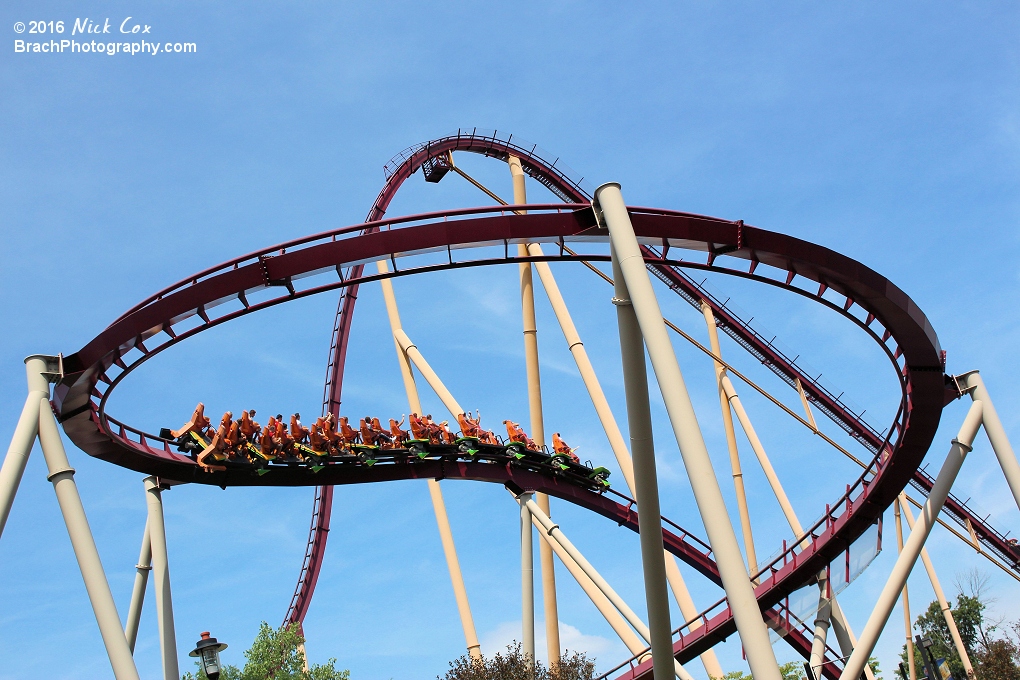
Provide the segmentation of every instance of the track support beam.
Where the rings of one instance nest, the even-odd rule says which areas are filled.
[[[945,501],[967,454],[971,450],[973,440],[982,421],[983,402],[975,399],[928,496],[917,522],[895,564],[884,588],[852,654],[846,663],[839,680],[856,680],[863,671],[894,606]]]
[[[596,201],[619,258],[619,262],[667,411],[719,569],[721,578],[752,675],[758,680],[780,680],[781,676],[766,626],[756,600],[714,470],[661,313],[619,185],[611,182],[596,189]]]
[[[179,680],[180,676],[177,652],[167,548],[161,492],[168,487],[161,486],[158,477],[150,476],[143,480],[145,489],[148,514],[147,530],[149,534],[155,597],[163,667],[164,680]]]
[[[527,504],[533,497],[533,493],[523,493],[518,498],[520,509],[521,560],[522,604],[522,637],[523,651],[528,656],[530,663],[535,664],[535,617],[534,584],[533,533],[531,512]]]
[[[754,575],[758,570],[753,535],[736,438],[730,401],[723,383],[724,378],[728,380],[725,368],[721,362],[721,348],[715,316],[710,305],[702,299],[701,309],[706,322],[712,352],[715,358],[714,363],[717,386],[719,394],[722,417],[731,464],[734,488],[737,500],[749,575]]]
[[[125,634],[130,649],[133,653],[137,637],[141,614],[143,607],[148,575],[152,569],[151,562],[151,549],[149,525],[147,518],[143,536],[139,558],[136,568],[136,574],[130,603],[125,626]]]
[[[482,655],[453,538],[445,503],[439,483],[436,479],[429,479],[427,483],[448,568],[469,655],[474,659],[481,659]],[[411,411],[421,414],[421,405],[408,354],[399,342],[398,333],[405,338],[402,328],[392,283],[387,277],[380,281],[397,352],[398,361]],[[388,273],[388,264],[384,261],[378,261],[377,268],[380,273]],[[447,390],[443,387],[445,393],[459,412],[459,407]],[[431,372],[438,384],[442,385],[437,376]]]
[[[617,312],[631,449],[634,469],[635,491],[639,512],[639,531],[647,611],[653,658],[653,677],[670,677],[673,671],[672,640],[663,544],[661,516],[653,435],[644,348],[641,333],[615,252],[611,250],[614,281],[614,302]]]
[[[531,436],[539,446],[545,445],[544,425],[534,293],[533,270],[530,262],[522,262],[519,266],[523,334],[528,393]],[[554,561],[551,547],[544,541],[539,541],[539,547],[548,661],[550,669],[558,665],[560,657],[560,643]],[[515,204],[522,205],[527,203],[525,176],[519,157],[509,156],[508,163],[512,178]],[[549,495],[538,492],[535,500],[545,513],[551,515]],[[518,256],[527,257],[527,244],[518,244]]]
[[[633,464],[621,432],[606,398],[550,268],[546,262],[536,262],[535,266],[568,346],[603,427],[629,490],[635,495]],[[664,551],[663,555],[668,582],[685,620],[694,621],[690,626],[691,631],[703,625],[698,617],[699,612],[693,601],[674,556]],[[709,649],[700,656],[709,678],[723,677],[724,673],[713,650]],[[528,245],[528,255],[540,257],[543,253],[540,244],[532,243]]]
[[[910,611],[908,585],[904,583],[901,600],[904,617],[906,644],[905,648],[908,661],[909,680],[917,680],[913,643],[912,624]],[[894,505],[894,512],[897,543],[897,555],[901,554],[903,550],[903,534],[901,512],[902,503],[899,498]]]
[[[569,557],[573,560],[634,629],[649,644],[652,637],[648,628],[625,602],[569,540],[562,531],[537,505],[532,499],[527,504],[533,516],[551,541],[558,543]],[[692,676],[672,657],[672,648],[670,644],[668,656],[673,662],[673,673],[681,680],[693,680]],[[653,665],[655,653],[653,649]]]
[[[973,400],[983,402],[983,420],[982,424],[1018,507],[1020,509],[1020,466],[986,387],[980,375],[979,371],[975,370],[957,377],[961,387],[968,389]]]
[[[919,553],[944,617],[958,655],[964,667],[967,677],[972,680],[976,677],[975,672],[965,645],[962,640],[949,603],[945,595],[927,550],[923,547]],[[913,532],[915,524],[912,512],[909,508],[905,499],[905,494],[901,493],[896,501],[909,528]]]
[[[38,437],[48,470],[48,479],[52,483],[85,584],[115,676],[119,680],[138,680],[139,676],[123,630],[113,597],[73,478],[75,471],[70,465],[49,402],[49,393],[38,401]],[[29,368],[41,376],[48,374],[47,365],[55,358],[34,356],[28,359]],[[41,382],[29,380],[30,391],[36,391]]]
[[[49,398],[49,383],[43,372],[47,370],[45,360],[35,357],[30,357],[25,360],[29,392],[2,466],[0,470],[0,537],[8,518],[38,432],[40,400]]]

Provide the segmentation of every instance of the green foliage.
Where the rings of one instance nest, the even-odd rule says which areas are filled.
[[[778,666],[783,680],[807,680],[805,674],[803,666],[803,662],[793,661]],[[714,678],[711,680],[753,680],[753,676],[749,673],[744,673],[740,671],[732,671],[725,674],[722,679]]]
[[[868,664],[871,670],[874,675],[876,680],[883,680],[881,673],[880,665],[878,659],[873,656],[869,658]]]
[[[964,647],[974,667],[977,677],[983,680],[1020,680],[1020,620],[1002,630],[1002,619],[989,621],[985,617],[985,610],[995,600],[987,596],[987,578],[976,571],[957,578],[957,588],[971,592],[958,595],[954,608],[949,602]],[[931,652],[934,659],[945,658],[954,677],[960,680],[966,679],[964,668],[954,645],[944,616],[937,602],[932,602],[924,613],[917,618],[915,631],[932,640]],[[914,653],[918,677],[923,677],[924,668],[920,651],[915,648]],[[906,666],[905,645],[901,658]]]
[[[521,642],[509,644],[505,652],[499,652],[494,657],[477,659],[464,655],[450,662],[450,667],[444,676],[437,676],[438,680],[533,680],[591,680],[595,674],[595,660],[587,658],[586,654],[567,651],[562,656],[559,663],[549,668],[538,662],[523,652]]]
[[[937,601],[932,601],[925,612],[916,619],[915,626],[917,633],[932,640],[930,651],[933,659],[945,658],[954,677],[960,679],[966,678],[965,669],[956,650],[944,615]],[[959,594],[955,608],[950,601],[950,607],[965,649],[973,662],[979,638],[985,606],[977,597]],[[924,665],[920,650],[914,646],[915,665],[919,676],[924,674]],[[904,644],[901,654],[901,660],[907,665],[906,648]]]
[[[779,669],[782,676],[783,680],[806,680],[803,664],[802,662],[791,661],[787,663],[780,665]]]
[[[749,673],[746,674],[740,671],[732,671],[727,673],[723,676],[722,680],[753,680],[753,676]],[[714,678],[711,680],[719,680],[718,678]]]
[[[255,640],[244,654],[246,661],[243,670],[231,665],[224,665],[219,680],[349,680],[349,671],[335,669],[337,659],[331,657],[326,664],[311,665],[308,670],[304,671],[305,659],[303,650],[304,638],[297,623],[275,629],[271,628],[266,622],[262,622]],[[199,668],[196,674],[185,673],[181,680],[207,680],[207,675]]]

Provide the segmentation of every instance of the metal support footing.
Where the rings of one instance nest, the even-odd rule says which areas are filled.
[[[982,421],[982,401],[976,400],[972,405],[928,496],[917,522],[895,564],[884,588],[852,654],[845,664],[840,680],[856,680],[863,671],[895,604],[946,499]]]
[[[596,200],[619,258],[619,266],[626,282],[641,331],[666,408],[719,569],[721,578],[752,675],[758,680],[782,680],[762,615],[757,603],[715,473],[659,307],[618,183],[603,184],[596,192]]]

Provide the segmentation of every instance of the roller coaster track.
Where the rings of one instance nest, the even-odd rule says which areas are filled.
[[[260,477],[236,471],[203,473],[191,458],[172,451],[169,441],[119,422],[105,412],[112,390],[136,368],[160,352],[204,330],[271,306],[336,289],[343,292],[334,335],[324,407],[338,410],[347,340],[358,286],[367,281],[456,268],[533,261],[608,261],[606,253],[568,254],[563,247],[542,257],[517,258],[509,245],[528,241],[582,246],[608,240],[585,203],[518,206],[529,214],[515,215],[513,207],[458,210],[386,220],[385,211],[400,185],[428,160],[457,149],[503,158],[518,155],[526,172],[564,198],[582,202],[588,195],[582,186],[532,149],[492,137],[463,133],[410,149],[392,169],[366,223],[290,241],[237,258],[178,282],[133,307],[79,351],[63,358],[64,375],[55,391],[54,405],[68,437],[89,454],[163,479],[217,485],[319,485],[308,552],[287,620],[302,621],[314,590],[327,535],[332,485],[416,478],[455,478],[514,484],[562,498],[634,528],[637,520],[625,520],[621,504],[534,473],[485,463],[436,461],[355,469],[330,466],[311,478],[306,471],[282,469]],[[756,595],[768,617],[783,617],[778,608],[789,593],[805,584],[875,522],[903,487],[913,481],[937,428],[946,393],[941,352],[931,326],[909,298],[886,279],[857,262],[814,244],[735,222],[667,210],[629,208],[649,266],[682,289],[682,270],[708,270],[747,278],[802,294],[850,318],[880,343],[894,364],[904,397],[900,411],[884,438],[791,362],[778,354],[735,316],[717,313],[723,327],[769,358],[768,367],[799,379],[817,408],[874,444],[875,458],[811,530],[807,549],[794,545],[764,568]],[[678,641],[677,658],[690,659],[736,630],[726,609]],[[715,564],[689,535],[665,539],[672,552],[711,579]],[[394,268],[389,274],[365,275],[363,263],[386,259]],[[400,268],[405,258],[438,253],[447,257]],[[960,511],[976,529],[985,524],[960,503]],[[1000,534],[989,529],[978,536],[992,544]],[[1000,555],[1017,557],[1003,536]],[[492,254],[493,244],[504,245],[502,254]],[[474,248],[482,254],[474,259],[465,258]]]
[[[92,456],[168,480],[216,485],[330,485],[418,478],[457,478],[516,484],[578,504],[626,526],[636,527],[636,512],[598,494],[534,473],[486,463],[433,461],[365,467],[329,466],[313,476],[306,469],[283,467],[261,477],[243,470],[203,473],[192,459],[171,450],[170,441],[120,423],[105,412],[115,388],[141,365],[163,351],[207,329],[272,306],[374,280],[457,268],[520,263],[512,244],[526,241],[603,247],[598,253],[576,255],[554,252],[524,261],[608,261],[604,246],[608,236],[597,225],[590,205],[527,205],[528,215],[516,215],[513,208],[476,208],[383,220],[298,239],[231,260],[168,287],[125,314],[79,351],[63,359],[64,374],[55,390],[55,408],[70,440]],[[674,253],[708,252],[709,246],[739,245],[725,260],[736,268],[712,264],[715,270],[798,291],[786,281],[791,265],[807,280],[823,279],[864,308],[895,345],[895,365],[908,397],[886,456],[875,456],[865,472],[811,529],[806,549],[797,543],[765,566],[755,593],[763,609],[771,609],[824,568],[875,522],[916,471],[938,427],[944,392],[938,343],[922,313],[892,283],[851,259],[799,239],[718,219],[668,211],[631,208],[631,219],[640,240],[670,244]],[[697,654],[734,632],[732,619],[726,609],[683,639],[679,655]],[[665,537],[675,555],[711,579],[715,565],[688,533],[679,541]],[[392,262],[392,272],[349,278],[341,275],[353,265],[382,259]],[[689,267],[695,263],[666,258],[655,263]],[[430,260],[411,259],[428,253]],[[759,271],[749,274],[746,263]]]
[[[774,344],[775,339],[764,336],[678,267],[660,263],[649,263],[649,270],[672,290],[698,309],[703,299],[712,307],[719,327],[742,347],[795,389],[799,382],[809,402],[875,455],[888,439],[863,419],[863,412],[857,412],[825,387],[817,376],[811,374]],[[410,147],[399,153],[384,166],[385,184],[368,215],[367,221],[380,220],[402,184],[420,169],[440,161],[445,155],[454,151],[471,152],[505,161],[512,154],[521,159],[524,171],[564,201],[580,203],[590,201],[592,193],[582,177],[577,177],[556,158],[552,158],[537,147],[509,136],[506,140],[473,129]],[[328,510],[323,514],[322,505],[331,502],[331,495],[321,488],[314,499],[313,518],[325,517],[325,523],[313,522],[301,571],[285,621],[302,621],[310,603],[328,532]],[[956,497],[950,494],[943,510],[984,547],[1020,575],[1020,550],[1008,542],[1006,535],[998,531]],[[330,352],[323,411],[338,413],[347,341],[357,288],[344,289],[337,312]],[[918,467],[910,483],[927,496],[934,480]],[[716,257],[735,247],[710,244],[706,265],[710,269]],[[854,302],[848,298],[842,313],[870,332],[871,319],[862,320],[847,313]],[[667,249],[644,246],[645,253],[652,261],[664,258]],[[822,297],[828,287],[823,280],[814,298],[832,305]],[[885,345],[886,338],[876,338],[890,357],[896,352]],[[790,285],[797,273],[791,268],[786,284]],[[738,235],[744,222],[737,221]],[[943,369],[945,356],[939,358]]]

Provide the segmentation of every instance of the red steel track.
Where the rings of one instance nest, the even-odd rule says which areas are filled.
[[[238,471],[204,473],[190,458],[171,451],[167,441],[117,422],[105,413],[112,390],[138,366],[162,351],[202,331],[255,311],[318,293],[347,288],[383,276],[344,276],[353,266],[381,259],[390,260],[396,276],[463,267],[518,262],[510,245],[525,242],[583,245],[606,242],[608,235],[597,227],[589,205],[528,205],[529,215],[515,215],[510,208],[479,208],[372,222],[300,239],[252,253],[200,273],[158,293],[125,314],[80,350],[63,359],[64,375],[55,392],[55,406],[68,437],[89,454],[129,468],[171,480],[219,485],[326,485],[431,477],[456,478],[505,483],[546,492],[636,529],[631,509],[601,496],[531,472],[485,463],[427,461],[419,464],[381,465],[370,468],[329,466],[313,478],[303,470],[282,469],[261,477]],[[874,522],[914,474],[934,436],[943,404],[944,388],[939,343],[925,317],[902,291],[870,269],[833,251],[791,237],[720,219],[662,210],[630,208],[635,231],[644,244],[662,247],[662,255],[649,261],[654,266],[705,268],[754,279],[810,296],[814,294],[792,284],[794,276],[828,287],[865,311],[867,328],[881,329],[904,389],[905,401],[888,446],[813,528],[807,549],[795,546],[765,567],[756,594],[763,609],[771,609],[839,555]],[[686,660],[736,630],[727,610],[678,642],[678,656]],[[695,538],[668,534],[665,541],[673,553],[711,579],[715,565]],[[550,261],[607,260],[602,253],[573,256],[559,250],[539,259]],[[708,258],[703,263],[679,259],[693,252]]]
[[[712,306],[720,328],[790,385],[800,382],[808,400],[875,455],[887,446],[889,438],[874,429],[857,413],[824,387],[815,376],[810,375],[774,345],[770,339],[763,337],[675,266],[653,261],[648,268],[669,287],[697,308],[703,299]],[[451,151],[466,151],[505,160],[512,154],[521,159],[524,171],[566,202],[584,203],[591,199],[591,193],[555,159],[550,162],[535,146],[515,141],[512,135],[505,140],[472,130],[411,147],[397,155],[386,167],[387,180],[368,215],[367,222],[381,219],[402,184],[425,164]],[[285,621],[301,623],[311,602],[328,534],[332,489],[321,486],[316,495],[308,545],[299,578]],[[323,410],[338,414],[347,343],[357,290],[356,284],[342,293],[335,322],[325,389]],[[970,530],[984,546],[1020,573],[1020,552],[998,531],[951,494],[943,510],[965,528]],[[870,327],[872,318],[861,319],[848,313],[853,302],[849,297],[842,310],[821,297],[828,286],[823,280],[813,297],[853,320],[870,333],[894,361],[895,348],[891,349],[884,343],[889,337],[880,337]],[[916,469],[911,483],[927,495],[934,481],[922,469]],[[716,257],[735,247],[710,244],[706,266],[711,269]],[[797,640],[798,631],[789,633],[788,639],[806,658],[810,650],[810,640]],[[669,249],[644,246],[645,254],[654,260],[661,260]],[[363,265],[357,265],[346,276],[361,277]],[[786,284],[790,284],[797,272],[789,266]],[[836,671],[826,665],[826,675]],[[898,419],[891,427],[901,428]],[[939,362],[944,369],[943,352]],[[906,396],[906,381],[902,385]]]

